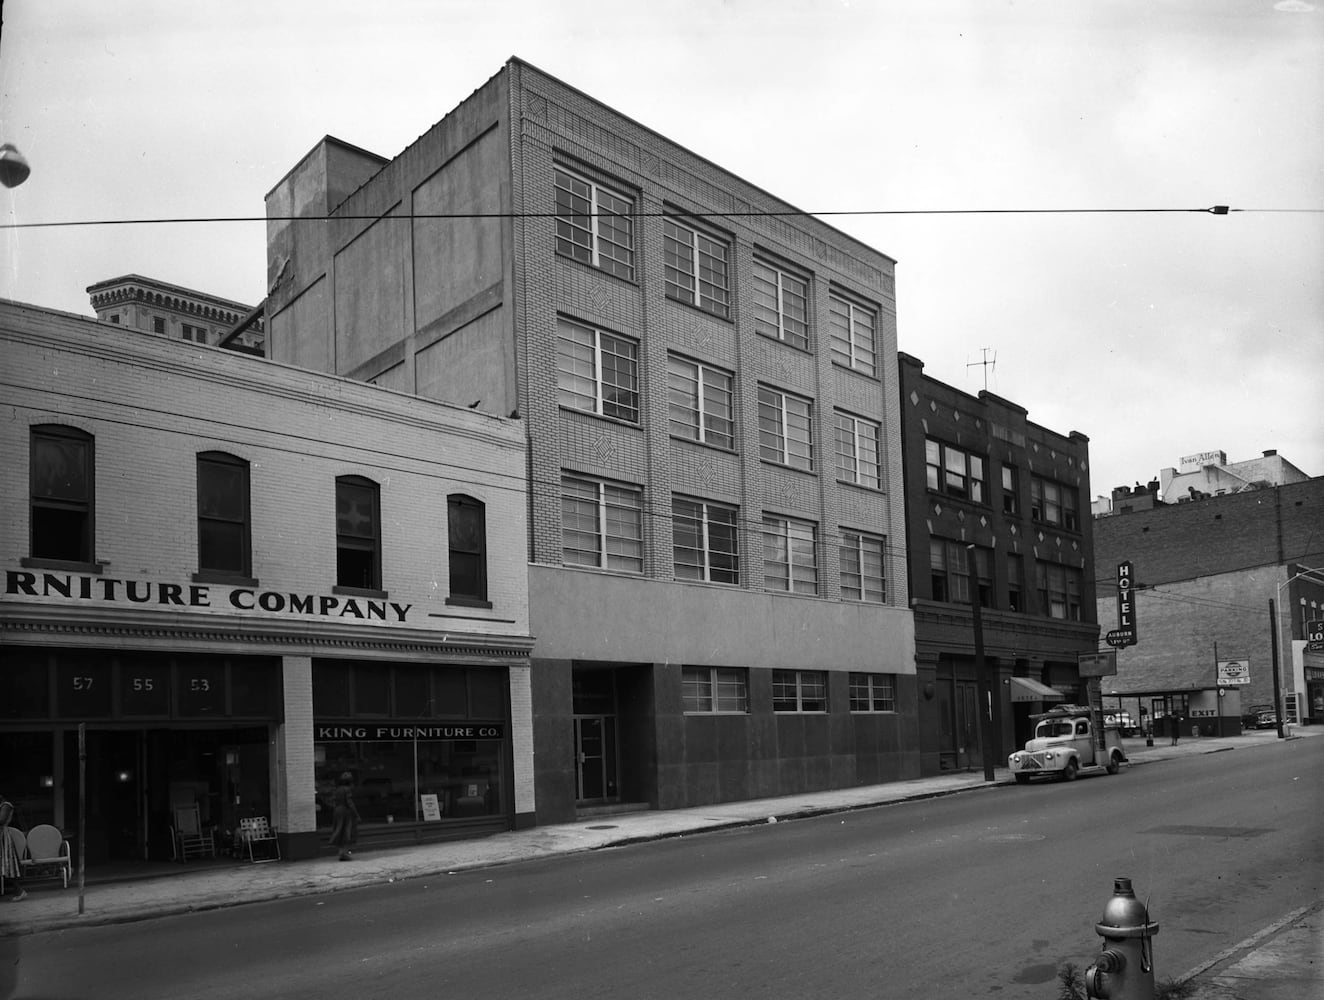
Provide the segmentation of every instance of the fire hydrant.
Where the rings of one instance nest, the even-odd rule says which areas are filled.
[[[1152,938],[1159,930],[1158,922],[1150,922],[1146,906],[1138,900],[1132,888],[1131,879],[1119,877],[1114,879],[1114,893],[1106,905],[1102,918],[1095,926],[1095,931],[1104,939],[1098,959],[1085,973],[1087,997],[1105,1000],[1155,1000]]]

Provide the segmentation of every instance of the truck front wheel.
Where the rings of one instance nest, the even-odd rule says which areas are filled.
[[[1016,773],[1014,777],[1016,782],[1019,784],[1028,784],[1030,779],[1029,773]]]
[[[1077,778],[1078,767],[1075,758],[1068,761],[1062,771],[1062,779],[1068,781],[1073,781]]]
[[[1106,768],[1107,774],[1114,775],[1120,771],[1120,760],[1117,754],[1111,754]]]

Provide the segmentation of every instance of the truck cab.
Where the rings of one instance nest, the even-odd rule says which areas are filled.
[[[1102,715],[1085,706],[1063,705],[1034,718],[1038,720],[1033,737],[1027,741],[1023,750],[1014,752],[1008,757],[1008,765],[1018,783],[1028,783],[1032,776],[1050,775],[1073,781],[1082,770],[1093,769],[1115,774],[1127,759],[1121,745],[1117,726],[1103,723]]]

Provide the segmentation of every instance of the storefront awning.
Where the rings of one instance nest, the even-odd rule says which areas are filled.
[[[1012,703],[1018,703],[1042,701],[1062,701],[1066,698],[1060,691],[1029,678],[1017,677],[1010,677],[1010,694]]]

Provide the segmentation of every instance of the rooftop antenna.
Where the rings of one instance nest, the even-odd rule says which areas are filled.
[[[984,390],[987,391],[988,387],[988,375],[990,367],[995,368],[996,364],[996,353],[994,350],[992,360],[989,359],[989,353],[992,349],[988,347],[980,348],[982,355],[982,360],[978,362],[973,362],[967,363],[967,368],[977,366],[983,367],[984,385]]]

